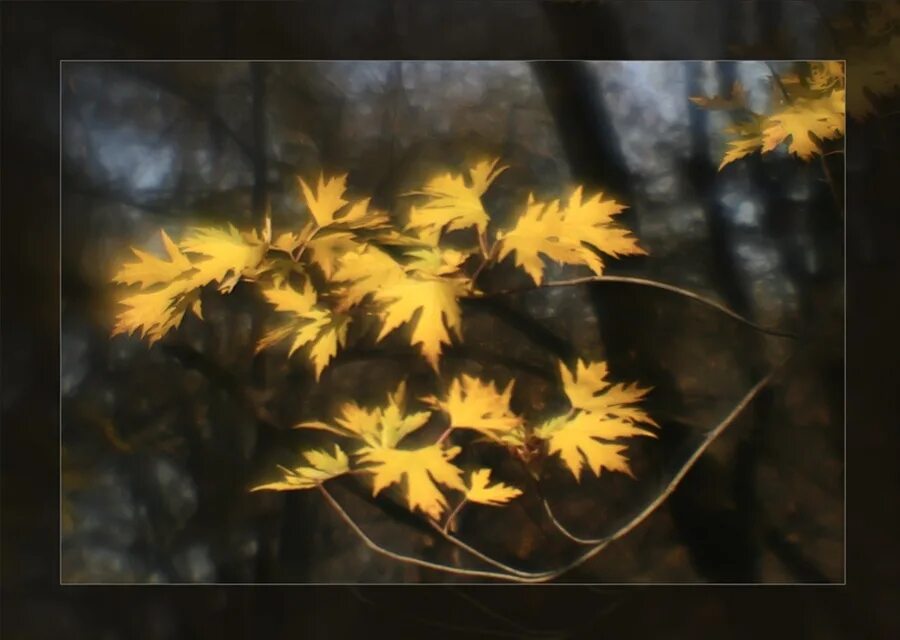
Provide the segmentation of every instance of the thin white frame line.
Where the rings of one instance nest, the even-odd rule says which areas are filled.
[[[847,585],[847,328],[846,302],[847,298],[847,173],[846,151],[848,143],[845,118],[843,186],[843,396],[843,536],[842,582],[728,582],[551,582],[528,585],[512,582],[316,582],[68,582],[62,582],[62,498],[63,494],[62,471],[62,289],[62,237],[63,93],[63,63],[141,63],[154,62],[177,63],[248,63],[252,62],[331,63],[355,62],[362,63],[406,62],[413,63],[436,62],[471,63],[526,63],[535,61],[633,63],[732,62],[756,63],[775,62],[812,62],[839,61],[843,63],[846,79],[849,69],[846,58],[748,59],[719,58],[715,59],[673,59],[627,60],[553,58],[507,59],[356,59],[190,59],[185,60],[153,59],[85,59],[61,58],[58,65],[59,117],[58,173],[59,221],[59,259],[60,268],[58,276],[59,306],[59,324],[58,367],[60,380],[58,406],[59,425],[58,512],[58,583],[59,587],[152,586],[170,587],[217,586],[274,586],[278,587],[329,586],[403,587],[414,586],[491,586],[506,587],[527,586],[550,587],[620,586],[651,587],[659,586],[712,587],[732,587],[743,586],[766,587],[843,587]]]

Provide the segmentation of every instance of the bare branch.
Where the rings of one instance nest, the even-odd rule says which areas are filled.
[[[603,276],[590,276],[546,283],[541,285],[495,291],[478,296],[482,298],[498,295],[505,295],[539,290],[545,288],[572,286],[591,283],[623,283],[644,286],[666,290],[702,303],[717,310],[734,319],[756,330],[769,335],[790,338],[798,338],[796,334],[780,330],[763,327],[744,317],[722,304],[716,301],[677,286],[649,279],[629,276],[619,276],[605,275]]]

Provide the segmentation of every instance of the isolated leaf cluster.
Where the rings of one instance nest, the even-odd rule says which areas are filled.
[[[792,73],[772,76],[770,92],[771,113],[759,113],[750,108],[746,89],[738,82],[734,83],[730,96],[692,97],[690,101],[701,107],[714,110],[723,110],[731,113],[733,122],[725,130],[729,137],[726,144],[726,149],[719,166],[720,170],[730,163],[756,152],[768,153],[785,144],[788,152],[805,161],[823,153],[822,142],[844,136],[846,92],[844,64],[839,61],[810,62],[807,74]]]

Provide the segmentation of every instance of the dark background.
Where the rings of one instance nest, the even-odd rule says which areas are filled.
[[[896,492],[896,472],[886,455],[896,451],[896,380],[881,362],[894,367],[895,339],[887,331],[894,315],[872,303],[893,304],[896,263],[890,250],[897,219],[892,215],[890,121],[848,135],[847,355],[848,558],[846,587],[729,589],[603,589],[574,587],[417,589],[195,588],[174,593],[160,588],[55,588],[58,526],[58,293],[57,236],[58,58],[132,58],[221,57],[349,59],[356,58],[712,58],[733,56],[733,44],[776,46],[775,32],[790,32],[789,49],[769,57],[841,57],[824,32],[821,14],[848,10],[839,3],[556,3],[375,3],[347,3],[326,15],[324,4],[224,5],[4,5],[3,214],[3,548],[4,630],[14,636],[117,637],[187,637],[246,632],[258,635],[297,633],[309,628],[325,638],[369,630],[375,620],[394,628],[415,622],[440,626],[446,620],[464,621],[473,638],[504,632],[521,636],[516,626],[561,630],[557,638],[602,630],[648,635],[664,628],[671,637],[757,635],[785,615],[784,631],[812,637],[891,637],[897,630],[890,603],[896,599],[896,570],[883,517]],[[617,170],[613,152],[601,153],[604,134],[569,136],[559,127],[568,169],[576,178],[614,186]],[[807,545],[784,545],[757,531],[748,544],[764,546],[794,572],[817,572],[835,579]],[[746,283],[713,267],[721,282],[702,283],[737,307]],[[806,278],[809,312],[821,311],[813,294],[817,270],[795,265],[791,278]],[[704,186],[714,177],[697,158],[682,174]],[[815,239],[830,237],[808,217],[792,223]],[[739,565],[715,562],[702,578],[716,580],[715,570],[744,571]],[[687,494],[682,503],[689,513],[708,506]],[[584,83],[560,82],[561,72],[546,75],[564,91]],[[723,531],[744,531],[725,511]],[[720,482],[732,466],[705,471]],[[703,572],[704,562],[694,549],[689,565]],[[796,238],[798,234],[775,228],[772,237]],[[747,426],[738,443],[755,442]],[[557,122],[578,122],[577,109]],[[853,141],[879,142],[854,148]],[[620,177],[622,190],[633,182]]]

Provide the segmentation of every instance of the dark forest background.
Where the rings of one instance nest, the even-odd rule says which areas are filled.
[[[4,9],[4,52],[17,51],[4,70],[4,96],[14,84],[19,98],[4,104],[4,306],[35,304],[35,316],[4,314],[3,464],[4,558],[5,625],[28,638],[53,630],[69,637],[175,637],[207,634],[201,619],[218,610],[222,628],[275,636],[310,624],[323,638],[351,633],[374,615],[401,626],[415,620],[464,637],[440,619],[463,612],[473,635],[555,628],[574,637],[609,625],[655,625],[635,617],[646,592],[603,589],[519,592],[517,605],[501,594],[457,587],[418,593],[422,606],[398,624],[400,592],[345,589],[336,600],[358,615],[324,623],[329,606],[307,591],[196,590],[170,605],[159,592],[42,591],[42,582],[345,581],[436,580],[367,554],[311,496],[248,496],[245,489],[292,440],[254,415],[261,401],[289,421],[297,416],[296,389],[309,382],[304,371],[275,357],[253,362],[249,345],[260,317],[251,298],[206,325],[186,326],[173,341],[149,351],[135,341],[107,340],[104,277],[120,248],[205,213],[247,224],[259,218],[266,197],[290,211],[292,175],[326,169],[349,170],[355,185],[387,200],[423,167],[455,167],[474,149],[501,153],[515,168],[507,193],[577,181],[619,194],[631,207],[626,218],[652,256],[615,267],[613,272],[645,275],[713,296],[762,325],[791,329],[803,337],[789,347],[660,293],[595,286],[512,299],[506,312],[533,319],[552,349],[598,349],[624,372],[661,384],[669,434],[658,463],[663,470],[748,387],[785,348],[796,350],[791,367],[700,462],[667,504],[638,530],[569,579],[583,581],[829,582],[843,580],[843,220],[819,166],[776,154],[716,173],[722,119],[692,107],[686,96],[720,91],[735,78],[759,87],[770,70],[762,63],[373,63],[64,63],[59,81],[50,59],[187,57],[429,58],[755,58],[766,45],[768,58],[842,57],[822,18],[854,9],[841,3],[377,3],[347,3],[327,15],[318,3],[144,7],[127,12],[88,6]],[[895,402],[896,377],[874,376],[855,348],[883,355],[895,344],[875,338],[891,314],[865,314],[871,329],[854,331],[851,311],[869,295],[893,290],[890,205],[894,119],[883,119],[848,131],[847,269],[866,276],[848,287],[848,413],[865,410],[855,442],[852,421],[847,424],[849,460],[897,448],[887,403]],[[889,637],[890,615],[872,618],[854,608],[861,599],[807,589],[798,631],[818,637],[841,637],[857,625],[870,637]],[[740,590],[702,604],[683,635],[748,628]],[[56,165],[42,167],[42,158],[55,158],[61,121],[62,269],[54,262]],[[869,597],[882,611],[896,594],[895,573],[886,565],[868,578]],[[8,185],[12,142],[19,167],[38,167],[43,182],[28,194]],[[59,356],[63,418],[62,495],[57,498],[56,365]],[[857,466],[848,483],[880,480],[889,501],[896,478],[879,465]],[[862,547],[852,544],[847,566],[876,556],[887,530],[874,528]],[[659,609],[659,620],[688,620],[687,608],[672,602]],[[38,208],[47,203],[47,215],[10,221],[10,208]],[[305,596],[301,611],[319,613],[319,622],[297,622],[289,611]],[[582,499],[569,505],[576,522],[597,503]],[[51,49],[28,48],[28,42],[53,33]],[[62,531],[61,566],[47,565]],[[107,597],[138,608],[97,606]],[[164,55],[154,39],[164,32],[170,40]],[[276,393],[260,401],[261,384]]]

